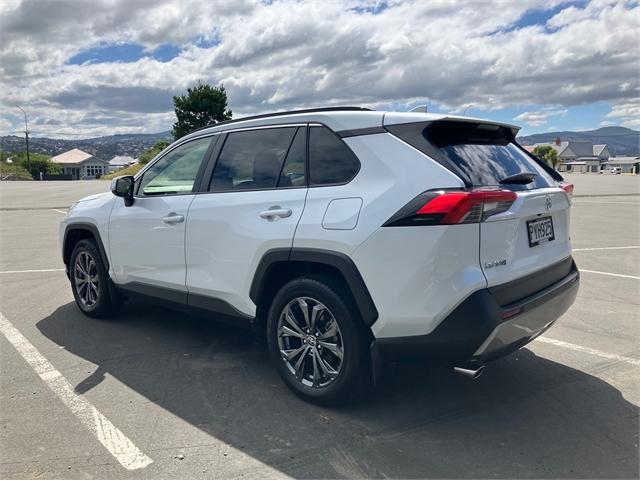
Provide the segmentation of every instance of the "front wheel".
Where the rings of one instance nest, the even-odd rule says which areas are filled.
[[[88,316],[99,318],[108,317],[117,311],[121,304],[121,300],[115,296],[109,287],[108,272],[96,245],[92,240],[84,239],[76,244],[71,255],[69,266],[69,276],[74,297],[77,305]]]
[[[358,318],[348,299],[339,294],[329,280],[304,277],[289,282],[277,293],[271,306],[267,322],[268,343],[272,360],[285,383],[297,394],[308,400],[324,404],[336,404],[349,400],[359,393],[363,384],[362,379],[368,376],[363,371],[363,339],[357,326]]]

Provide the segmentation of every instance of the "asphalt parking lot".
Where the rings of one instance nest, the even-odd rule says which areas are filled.
[[[108,182],[14,182],[0,185],[0,394],[0,478],[278,478],[288,476],[306,478],[382,477],[403,478],[639,478],[640,334],[640,202],[638,177],[573,175],[577,196],[596,191],[600,197],[575,197],[572,209],[572,239],[583,280],[576,304],[545,336],[509,357],[490,364],[481,378],[474,382],[448,371],[417,366],[392,366],[380,387],[357,404],[334,409],[312,406],[291,395],[269,364],[266,349],[249,334],[211,321],[136,303],[127,303],[119,319],[107,321],[90,320],[79,313],[63,271],[58,246],[58,223],[67,205],[83,195],[108,189]],[[132,454],[125,462],[117,455]]]

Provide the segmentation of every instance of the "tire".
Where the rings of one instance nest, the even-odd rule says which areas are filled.
[[[335,289],[340,283],[330,276],[296,278],[282,287],[274,297],[267,319],[267,340],[271,358],[282,379],[293,392],[308,401],[326,405],[334,405],[352,400],[361,392],[364,385],[363,380],[369,377],[366,367],[364,341],[360,319],[349,297],[338,292],[343,289]],[[312,323],[315,317],[315,331],[310,330],[308,335],[306,326]],[[304,309],[300,299],[306,306],[308,322],[304,317]],[[294,323],[286,319],[288,313]]]
[[[72,290],[76,303],[82,312],[88,316],[96,318],[107,318],[117,312],[122,302],[121,298],[111,289],[108,272],[95,242],[89,239],[82,239],[75,245],[70,258],[69,269],[69,274]],[[88,269],[89,277],[85,274]]]

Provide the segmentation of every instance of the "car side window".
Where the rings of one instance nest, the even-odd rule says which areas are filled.
[[[332,131],[325,127],[317,126],[311,126],[309,133],[309,167],[310,185],[315,186],[322,185],[343,184],[348,182],[359,172],[360,164],[358,158],[341,139],[336,136]]]
[[[305,163],[306,165],[306,128],[300,127],[297,132],[289,149],[282,169],[278,183],[278,188],[297,187],[306,186]]]
[[[208,137],[191,141],[177,147],[163,157],[146,170],[141,179],[138,192],[145,196],[151,196],[173,194],[188,194],[192,192],[195,180],[212,138]]]
[[[282,127],[232,132],[228,134],[214,168],[213,177],[209,190],[214,192],[276,188],[281,172],[284,160],[296,132],[296,127]]]

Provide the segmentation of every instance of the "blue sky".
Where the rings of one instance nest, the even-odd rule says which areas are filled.
[[[150,51],[146,50],[144,46],[139,44],[126,43],[114,44],[106,43],[79,52],[68,60],[67,64],[76,65],[87,63],[131,62],[137,61],[145,57],[149,57],[162,62],[166,62],[178,56],[182,48],[176,45],[166,44],[161,45]]]
[[[29,113],[33,135],[77,138],[105,134],[169,130],[173,121],[170,97],[201,81],[226,86],[235,116],[287,109],[342,104],[351,104],[402,111],[418,104],[428,104],[429,111],[463,113],[518,124],[525,134],[561,130],[584,130],[612,124],[640,128],[640,49],[637,41],[640,13],[638,1],[612,0],[524,0],[494,3],[483,0],[461,0],[457,3],[351,0],[326,3],[285,0],[240,0],[222,3],[187,0],[160,0],[135,4],[122,0],[71,1],[60,3],[8,1],[0,5],[0,27],[6,47],[0,53],[0,134],[20,132],[22,117],[14,105],[19,102]]]

